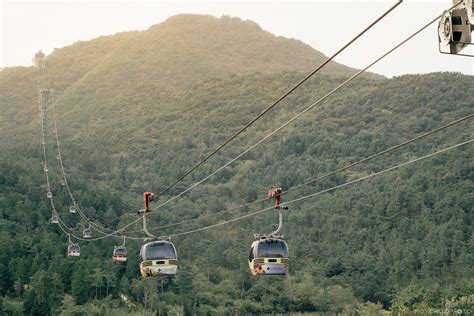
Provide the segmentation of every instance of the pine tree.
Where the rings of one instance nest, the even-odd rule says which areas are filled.
[[[73,297],[76,303],[81,305],[87,302],[90,298],[90,289],[92,285],[90,281],[89,273],[88,269],[81,263],[76,264],[72,277],[71,287]]]

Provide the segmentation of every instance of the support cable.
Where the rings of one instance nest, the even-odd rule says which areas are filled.
[[[326,59],[326,60],[289,90],[257,116],[253,119],[246,125],[233,135],[221,145],[192,167],[182,175],[170,185],[164,189],[157,193],[157,198],[163,194],[173,187],[191,173],[199,167],[218,152],[229,143],[242,133],[264,115],[272,109],[305,82],[316,73],[320,70],[354,42],[375,25],[392,11],[399,5],[404,1],[400,0],[396,3],[351,40],[331,56]]]
[[[180,193],[160,204],[152,210],[158,209],[183,195],[202,183],[250,151],[281,130],[306,113],[353,80],[400,47],[424,30],[439,19],[442,15],[439,15],[433,19],[404,40],[388,51],[364,68],[360,70],[317,101],[298,114],[253,145],[231,160],[207,176],[192,185]],[[458,4],[452,7],[456,7],[459,3]]]
[[[248,149],[225,165],[217,170],[207,177],[192,186],[178,195],[168,200],[157,207],[156,209],[170,202],[206,180],[219,171],[249,151],[274,134],[285,127],[292,122],[318,104],[342,87],[357,77],[379,61],[401,46],[437,20],[441,16],[438,16],[406,39],[390,50],[368,66],[358,72],[343,83],[334,89],[308,108],[267,136],[259,142]],[[131,226],[143,218],[139,216],[139,218],[119,229],[109,234],[93,239],[86,239],[86,241],[94,241],[113,236],[125,228]],[[223,222],[218,224],[214,225],[189,232],[199,231],[217,226],[223,225]],[[368,177],[383,173],[381,172],[356,180],[352,181],[346,184],[354,183],[354,181],[360,181]],[[291,201],[281,204],[284,205],[295,202],[303,198]],[[43,141],[44,139],[44,122],[42,122],[43,128]],[[184,235],[185,233],[170,235],[175,236]],[[49,179],[47,173],[46,175],[49,188]],[[450,8],[450,9],[455,7],[460,4],[458,3]],[[322,191],[309,196],[307,197],[322,193]],[[52,205],[54,206],[52,198],[50,198]],[[44,156],[46,151],[43,146]],[[334,189],[345,185],[332,188]],[[74,238],[81,239],[75,236],[74,236]],[[238,220],[236,219],[227,222]],[[244,217],[250,216],[249,214]],[[423,159],[428,157],[422,157]],[[256,214],[263,211],[259,211]],[[396,167],[402,166],[400,165]],[[389,170],[385,170],[384,172]],[[44,147],[44,140],[43,145]]]
[[[51,92],[51,106],[53,121],[53,134],[55,135],[55,139],[57,151],[57,159],[59,162],[60,167],[62,176],[62,180],[65,187],[69,196],[73,206],[74,206],[81,217],[86,222],[98,232],[104,235],[108,235],[106,231],[111,232],[115,230],[111,229],[96,224],[86,216],[84,212],[78,204],[72,193],[67,176],[65,171],[64,164],[61,151],[60,146],[57,123],[55,111],[55,104],[52,90]]]
[[[408,165],[423,160],[459,147],[465,145],[472,143],[474,139],[469,140],[438,151],[403,163],[363,177],[320,191],[295,199],[287,202],[281,203],[281,207],[287,205],[310,198],[325,193],[330,192],[343,187],[383,174],[388,172]],[[216,224],[207,226],[200,228],[175,234],[168,235],[171,237],[176,237],[190,234],[202,231],[220,226],[240,220],[246,218],[259,214],[266,211],[274,209],[274,206],[257,211],[229,220],[224,221]]]
[[[421,139],[425,138],[441,131],[468,120],[474,117],[474,113],[468,115],[437,128],[422,134],[396,145],[382,151],[340,168],[301,184],[281,192],[281,195],[285,194],[318,181],[320,181],[336,174],[347,170],[361,164],[408,145]],[[218,215],[236,210],[269,200],[270,198],[266,197],[261,199],[238,206],[228,209],[223,210],[210,214],[191,219],[185,220],[175,223],[168,224],[153,228],[150,230],[154,230],[172,227],[202,219]]]
[[[118,238],[125,238],[121,236],[120,237],[120,232],[126,228],[130,227],[131,226],[141,220],[142,220],[142,216],[139,217],[139,218],[128,224],[124,226],[120,229],[99,237],[88,239],[83,238],[79,236],[75,235],[71,233],[70,235],[74,238],[78,240],[88,242],[92,242],[100,240],[111,237]],[[125,236],[126,239],[137,240],[143,240],[147,237],[137,237]],[[59,223],[60,223],[69,229],[69,227],[62,221],[60,217],[59,218]]]
[[[47,187],[47,196],[50,202],[51,207],[54,215],[56,215],[58,219],[58,223],[63,231],[68,235],[73,237],[79,240],[86,241],[94,241],[102,239],[109,237],[117,237],[115,235],[125,228],[129,227],[139,221],[141,217],[119,229],[108,234],[104,234],[104,236],[90,239],[85,239],[68,232],[72,230],[66,225],[57,212],[55,206],[53,196],[51,190],[51,185],[49,177],[49,172],[47,155],[46,148],[45,125],[46,113],[47,111],[45,97],[46,91],[39,87],[42,80],[42,78],[38,80],[39,101],[41,121],[41,144],[43,156],[43,166],[45,174]],[[141,239],[143,238],[125,237],[131,239]],[[63,226],[67,228],[67,232],[63,228]]]

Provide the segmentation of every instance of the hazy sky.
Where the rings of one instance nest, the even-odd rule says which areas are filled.
[[[191,13],[208,14],[216,16],[227,15],[255,21],[264,29],[276,35],[299,39],[325,54],[330,55],[387,9],[394,4],[395,0],[349,1],[325,1],[317,0],[295,1],[230,1],[222,0],[218,2],[141,0],[135,1],[103,1],[99,2],[86,0],[74,1],[28,1],[0,0],[0,35],[0,67],[29,66],[35,52],[41,48],[48,55],[53,49],[69,45],[77,41],[89,40],[102,35],[108,35],[123,31],[144,30],[165,20],[170,16],[181,13]],[[405,0],[402,4],[364,37],[338,57],[336,61],[357,68],[363,67],[417,29],[452,5],[452,0]],[[455,71],[474,76],[474,58],[446,55],[438,53],[437,22],[371,70],[389,76],[399,75],[407,73],[422,73],[440,71]]]

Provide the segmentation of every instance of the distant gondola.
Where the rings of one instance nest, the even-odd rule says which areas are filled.
[[[120,234],[123,238],[123,242],[122,245],[118,246],[115,246],[114,249],[112,257],[113,261],[123,262],[127,261],[127,249],[125,246],[126,242],[126,238],[125,231],[121,229]]]
[[[120,246],[114,248],[112,259],[115,261],[123,262],[127,261],[127,251],[126,247]]]
[[[79,245],[75,244],[70,244],[68,247],[68,251],[67,253],[68,257],[79,257],[80,255],[80,249]]]
[[[69,208],[69,212],[72,213],[76,213],[76,208],[75,204],[71,205]]]
[[[172,242],[164,240],[157,241],[148,242],[142,246],[140,253],[140,272],[143,277],[166,275],[175,275],[177,270],[177,254],[176,249]]]
[[[51,223],[53,224],[57,224],[59,223],[59,219],[58,215],[54,214],[53,214],[51,218]]]
[[[93,237],[92,232],[93,231],[89,228],[85,228],[87,229],[84,229],[82,235],[83,233],[83,238],[86,239],[91,239]]]

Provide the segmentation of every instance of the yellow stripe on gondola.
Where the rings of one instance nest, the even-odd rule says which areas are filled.
[[[277,263],[288,264],[290,260],[289,258],[255,258],[251,261],[254,263],[259,264],[267,264],[265,263],[272,264]]]
[[[145,261],[144,261],[140,263],[144,266],[148,266],[165,265],[175,265],[179,262],[175,259],[165,259],[161,260]]]

